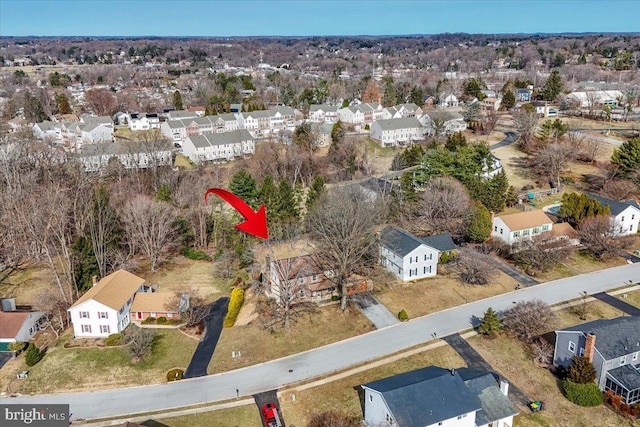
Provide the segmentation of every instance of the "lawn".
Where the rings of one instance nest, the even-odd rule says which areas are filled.
[[[497,270],[493,278],[488,285],[480,286],[465,285],[452,275],[445,272],[446,266],[438,265],[439,273],[436,277],[421,280],[411,283],[398,283],[392,286],[380,286],[374,287],[374,294],[392,313],[396,314],[404,308],[411,319],[456,306],[514,290],[515,286],[518,282],[509,276]]]
[[[368,319],[353,307],[349,307],[345,312],[341,312],[338,305],[334,304],[317,309],[314,313],[302,314],[297,323],[293,324],[289,332],[278,330],[271,333],[263,328],[258,318],[245,325],[237,325],[231,328],[224,328],[208,369],[209,374],[222,372],[279,358],[311,349],[359,335],[374,330]],[[232,351],[240,351],[241,357],[235,359],[231,357]],[[252,298],[248,298],[244,304],[253,304]],[[250,316],[245,312],[242,316]]]
[[[636,307],[640,308],[640,291],[632,291],[634,292],[629,292],[624,294],[620,294],[615,297],[623,301]],[[623,295],[626,295],[626,298],[623,297]]]
[[[545,282],[564,278],[576,275],[619,266],[626,265],[626,260],[617,256],[605,261],[598,260],[586,251],[577,251],[570,255],[569,259],[559,264],[554,268],[549,271],[537,273],[535,277],[537,281]]]
[[[256,405],[252,404],[231,408],[222,409],[214,411],[205,412],[168,418],[156,419],[156,421],[163,423],[170,427],[207,427],[211,426],[222,427],[249,427],[253,426],[257,427],[262,425],[260,415]]]
[[[625,315],[623,312],[599,300],[595,300],[586,302],[586,306],[584,307],[585,321],[580,318],[583,308],[581,303],[565,309],[557,310],[556,315],[558,320],[556,327],[561,328],[567,327],[582,323],[600,319],[610,319]]]
[[[9,276],[2,285],[2,297],[15,297],[17,305],[32,305],[36,307],[40,294],[47,289],[57,292],[53,275],[44,263],[32,265],[24,270],[16,272]]]
[[[187,157],[185,155],[179,154],[175,156],[174,167],[178,167],[182,168],[187,171],[192,171],[195,167],[194,163]]]
[[[44,358],[35,366],[27,368],[24,362],[24,355],[9,363],[13,364],[7,369],[2,369],[2,391],[6,390],[10,383],[10,392],[31,393],[71,392],[161,383],[166,381],[166,371],[176,367],[186,369],[198,342],[177,330],[157,330],[159,338],[150,356],[138,364],[131,364],[130,360],[123,348],[117,347],[93,348],[64,348],[62,344],[70,338],[71,331],[69,329],[55,348],[50,348]],[[30,369],[30,374],[26,380],[11,380],[22,369]]]

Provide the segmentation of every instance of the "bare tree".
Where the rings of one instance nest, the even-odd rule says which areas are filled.
[[[318,257],[322,271],[332,271],[331,278],[341,295],[340,309],[345,311],[347,300],[347,285],[349,276],[362,269],[364,261],[375,246],[376,240],[373,228],[382,219],[383,207],[378,199],[372,201],[365,193],[354,186],[347,186],[324,194],[317,203],[307,217],[307,226],[318,246]]]
[[[462,250],[454,259],[453,263],[451,264],[453,269],[463,283],[474,285],[486,285],[494,274],[495,273],[495,269],[490,263],[486,255],[478,252],[474,252],[467,250]]]
[[[544,367],[550,366],[553,362],[553,358],[554,348],[547,340],[542,337],[535,337],[530,345],[530,348],[534,362]]]
[[[138,363],[148,356],[152,351],[157,338],[156,332],[151,329],[132,326],[130,327],[134,328],[133,332],[127,335],[128,344],[125,348],[128,354],[132,359],[133,363]]]
[[[503,326],[505,330],[518,339],[526,343],[531,343],[535,337],[543,334],[553,329],[556,322],[556,315],[549,305],[540,300],[533,300],[529,301],[521,301],[517,303],[511,308],[503,312]]]
[[[108,261],[109,247],[117,241],[118,237],[118,218],[114,209],[110,206],[109,199],[109,195],[105,187],[99,187],[94,193],[91,211],[88,216],[87,222],[93,250],[101,277],[107,276],[108,270]]]
[[[514,244],[514,251],[511,255],[511,259],[520,267],[530,274],[540,271],[544,272],[549,270],[567,258],[570,252],[569,248],[566,241],[558,240],[552,237],[548,238],[542,234],[531,239],[526,239]]]
[[[356,427],[360,425],[357,419],[350,417],[345,414],[340,413],[335,411],[326,411],[328,412],[317,413],[313,414],[308,422],[307,427]]]
[[[192,289],[187,292],[183,291],[179,291],[176,293],[173,301],[177,305],[179,301],[181,301],[186,292],[189,296],[189,303],[186,309],[181,313],[181,317],[188,327],[194,326],[202,322],[209,313],[212,305],[206,303],[204,298],[200,297],[194,289]]]
[[[49,329],[55,334],[56,338],[59,338],[60,334],[65,330],[69,323],[68,309],[71,305],[65,301],[60,294],[57,294],[48,290],[46,290],[39,295],[37,306],[44,311],[45,314],[42,320],[41,327],[44,329]]]
[[[142,250],[150,264],[150,268],[153,272],[174,243],[175,233],[175,215],[171,206],[164,202],[156,201],[146,196],[139,195],[130,200],[123,208],[122,220],[128,242],[132,248]]]
[[[538,117],[535,111],[528,111],[524,109],[521,109],[513,114],[513,119],[514,125],[519,135],[519,140],[521,149],[526,152],[532,151],[534,139],[536,132],[538,121]]]
[[[549,179],[550,184],[554,187],[561,187],[560,177],[562,170],[566,167],[570,160],[574,158],[575,153],[570,145],[561,142],[556,143],[552,143],[538,150],[531,158],[532,165],[537,173],[541,176]]]
[[[633,198],[640,190],[638,186],[633,182],[629,180],[615,179],[608,179],[604,184],[601,191],[603,195],[612,199],[617,200],[623,200]]]
[[[98,115],[102,116],[115,114],[117,110],[117,100],[114,93],[107,89],[90,89],[85,92],[84,101],[86,106],[93,112]]]
[[[482,116],[482,126],[484,134],[486,135],[490,134],[494,130],[499,118],[498,112],[494,108],[490,108],[485,110]]]
[[[459,235],[463,232],[462,228],[468,215],[471,202],[470,197],[464,185],[455,179],[450,177],[436,177],[427,182],[422,198],[422,209],[420,218],[435,230],[448,232],[455,235]]]
[[[629,243],[628,239],[624,237],[618,237],[616,232],[619,225],[611,221],[610,216],[601,215],[584,219],[579,225],[578,230],[578,236],[582,244],[598,259],[606,259],[616,255],[618,251],[626,247]]]

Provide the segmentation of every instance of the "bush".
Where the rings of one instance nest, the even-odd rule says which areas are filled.
[[[594,367],[592,363],[585,357],[577,356],[573,356],[571,363],[568,368],[567,377],[566,379],[572,382],[580,384],[587,384],[596,381],[596,372]]]
[[[211,257],[207,254],[204,252],[191,247],[186,246],[181,249],[181,254],[186,257],[192,260],[202,260],[211,261]]]
[[[406,321],[408,320],[408,316],[407,312],[403,309],[398,313],[398,319],[402,321]]]
[[[237,287],[232,290],[227,314],[223,323],[224,327],[232,327],[234,324],[244,301],[244,290]]]
[[[154,317],[149,317],[145,319],[140,323],[145,324],[155,324],[156,322],[156,318]]]
[[[340,299],[341,299],[339,295],[332,295],[331,297],[331,301],[340,301]]]
[[[123,341],[123,334],[119,333],[115,333],[108,336],[105,341],[105,345],[108,346],[113,346],[120,345]]]
[[[26,344],[24,342],[16,341],[8,344],[8,349],[16,354],[24,350]]]
[[[27,349],[25,356],[25,361],[28,366],[33,366],[41,360],[44,355],[33,343],[30,343]]]
[[[562,392],[567,399],[576,404],[582,406],[597,406],[602,404],[604,400],[603,394],[598,387],[596,383],[580,384],[567,380],[562,380]]]
[[[484,335],[490,336],[499,333],[501,329],[501,321],[496,312],[490,306],[485,313],[478,326],[478,332]]]
[[[184,373],[185,372],[181,369],[176,368],[171,370],[167,373],[167,380],[168,382],[175,381],[183,379]]]
[[[159,325],[164,325],[168,323],[168,319],[166,317],[162,316],[160,317],[158,317],[156,323]]]
[[[439,260],[441,264],[447,264],[450,260],[450,256],[447,252],[443,252],[441,256],[440,255],[440,260]]]

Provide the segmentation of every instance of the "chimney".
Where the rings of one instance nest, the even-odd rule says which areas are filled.
[[[584,357],[588,359],[590,361],[588,362],[593,362],[593,357],[595,348],[596,336],[591,332],[590,332],[586,335],[586,339]]]
[[[92,286],[96,286],[98,283],[98,277],[99,276],[95,275],[93,276],[92,277]]]
[[[508,396],[509,385],[508,381],[503,379],[503,380],[500,381],[500,389],[501,393],[505,396]]]
[[[450,371],[452,376],[455,376],[456,372],[456,369],[455,368],[451,368]]]
[[[1,311],[5,312],[9,312],[16,311],[16,309],[15,298],[2,298],[1,301]]]

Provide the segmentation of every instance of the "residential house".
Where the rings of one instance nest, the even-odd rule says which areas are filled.
[[[201,116],[194,111],[180,110],[171,110],[173,111],[168,111],[166,114],[167,121],[193,119]]]
[[[188,110],[186,111],[196,113],[198,117],[202,117],[205,116],[206,110],[207,109],[203,106],[193,106],[186,109]]]
[[[420,240],[424,242],[428,246],[437,250],[438,252],[438,258],[439,260],[443,253],[450,255],[459,249],[458,248],[449,233],[445,233],[441,234],[421,237]]]
[[[136,292],[144,292],[145,279],[139,277],[124,270],[119,270],[103,278],[78,299],[68,310],[76,338],[99,338],[123,331],[129,324],[131,319],[130,312]]]
[[[414,117],[377,120],[372,123],[370,132],[371,138],[379,142],[381,146],[386,147],[394,146],[393,147],[409,145],[416,141],[424,138],[424,128],[420,122]]]
[[[439,251],[436,249],[427,245],[424,241],[403,230],[390,226],[386,226],[380,233],[379,250],[380,264],[403,281],[417,280],[423,278],[435,276],[437,273],[437,265],[439,258]]]
[[[35,137],[39,139],[45,139],[50,140],[54,142],[62,142],[61,131],[61,124],[56,122],[52,122],[47,120],[46,121],[34,124],[32,129]]]
[[[1,303],[0,312],[0,352],[8,351],[8,345],[12,342],[29,342],[40,329],[44,314],[42,311],[32,311],[15,305],[15,298],[2,298],[0,302]]]
[[[459,106],[459,101],[457,97],[453,94],[442,94],[439,100],[438,107],[445,108],[455,108]]]
[[[547,102],[545,101],[535,101],[531,102],[531,104],[535,109],[537,114],[542,117],[546,117],[557,116],[557,111],[549,106]]]
[[[493,226],[492,237],[511,245],[522,240],[530,239],[552,230],[553,222],[543,211],[539,210],[528,211],[493,217]]]
[[[141,130],[158,129],[160,128],[160,124],[159,115],[156,113],[133,113],[129,115],[127,120],[129,129],[133,131]]]
[[[319,303],[330,301],[333,296],[339,296],[332,270],[323,270],[318,256],[313,254],[273,260],[266,256],[266,271],[263,275],[263,282],[267,295],[273,298],[281,305],[285,299],[295,303],[310,302]],[[346,280],[346,293],[350,295],[372,290],[372,282],[364,277],[352,273]],[[287,297],[287,293],[292,296]]]
[[[326,122],[321,123],[312,123],[311,128],[314,135],[314,142],[317,147],[322,147],[329,146],[332,141],[332,136],[333,124]]]
[[[408,117],[419,117],[423,114],[423,110],[414,103],[403,103],[405,104],[400,104],[393,107],[388,107],[383,109],[383,119],[403,118]]]
[[[489,98],[497,98],[498,96],[498,94],[493,90],[484,89],[484,90],[479,91],[484,95],[484,99]]]
[[[488,97],[480,101],[482,110],[494,111],[498,111],[500,107],[501,103],[501,100],[497,98],[493,97]]]
[[[178,295],[168,292],[136,292],[130,311],[131,313],[131,319],[134,321],[142,321],[148,318],[155,318],[164,317],[168,319],[180,319],[181,313],[185,311],[189,305],[189,295],[185,293]]]
[[[255,149],[253,137],[247,129],[238,129],[230,132],[216,133],[207,133],[200,135],[187,137],[182,146],[183,154],[197,164],[208,161],[228,161],[238,157],[253,154]]]
[[[508,398],[508,382],[504,381],[498,382],[493,373],[469,368],[447,369],[434,366],[429,366],[361,385],[364,392],[364,422],[367,427],[421,427],[444,426],[467,427],[512,427],[513,417],[519,413]]]
[[[616,107],[625,100],[625,95],[619,90],[595,90],[591,91],[579,91],[568,94],[566,98],[568,102],[576,104],[579,108],[596,109],[602,108],[604,106]]]
[[[466,129],[467,125],[462,115],[456,112],[448,111],[427,111],[418,119],[425,129],[425,135],[435,135],[434,123],[441,120],[445,120],[440,129],[441,134],[449,135],[457,132],[461,132]]]
[[[491,154],[490,159],[483,159],[483,164],[481,176],[488,179],[502,172],[503,168],[500,159],[495,156],[496,155]]]
[[[532,91],[529,89],[519,88],[521,89],[515,89],[515,93],[514,91],[516,102],[530,102],[531,100]]]
[[[324,122],[332,123],[336,123],[338,119],[338,107],[324,104],[318,104],[309,106],[309,120],[313,122],[323,123]]]
[[[372,177],[359,184],[360,188],[367,196],[369,200],[374,201],[379,197],[382,197],[384,199],[392,195],[392,192],[395,192],[396,194],[400,194],[402,190],[401,187],[388,180],[381,178]]]
[[[154,167],[172,165],[172,148],[169,142],[163,141],[156,141],[148,143],[142,141],[138,142],[119,143],[121,142],[94,144],[84,144],[76,154],[78,160],[84,167],[85,171],[90,172],[96,172],[105,169],[110,162],[116,162],[126,169],[145,169]]]
[[[589,197],[596,200],[601,204],[610,208],[610,220],[613,227],[613,230],[616,236],[625,236],[637,233],[640,222],[640,206],[637,202],[632,200],[626,201],[618,201],[592,194],[588,194]]]
[[[363,128],[367,125],[371,125],[374,121],[383,119],[384,111],[383,107],[379,103],[373,102],[371,103],[364,103],[339,109],[337,113],[339,120],[346,124],[359,128]]]
[[[283,130],[295,131],[295,127],[302,119],[302,113],[299,111],[290,107],[276,106],[275,108],[267,110],[262,110],[250,112],[244,112],[237,114],[239,128],[248,130],[254,138],[266,137],[272,134],[276,134]]]
[[[584,356],[592,362],[596,371],[596,381],[601,390],[605,391],[610,390],[621,396],[625,403],[631,405],[640,402],[640,317],[630,316],[593,321],[555,331],[556,337],[553,360],[556,366],[568,366],[573,356]]]

